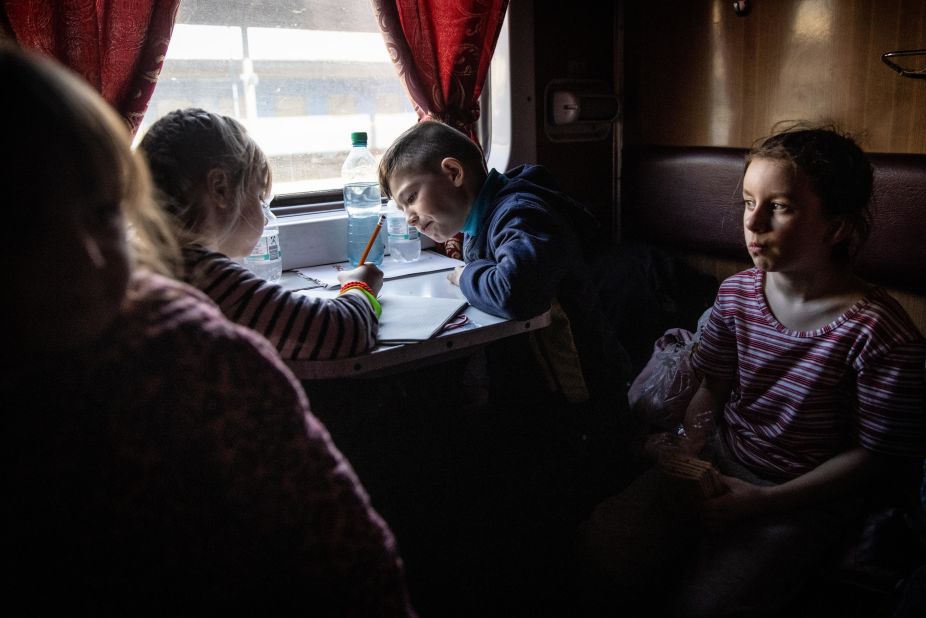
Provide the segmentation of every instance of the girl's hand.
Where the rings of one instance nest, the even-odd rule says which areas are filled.
[[[375,295],[378,295],[383,285],[383,272],[373,264],[365,264],[352,270],[339,272],[338,279],[342,285],[350,281],[361,281],[369,285]]]
[[[697,457],[701,448],[683,436],[679,436],[677,432],[672,432],[662,432],[646,435],[642,448],[645,459],[655,463],[667,458],[680,457],[684,458],[691,457]]]
[[[665,458],[675,457],[692,458],[697,458],[703,449],[705,443],[703,439],[699,441],[693,439],[679,428],[669,432],[661,432],[647,435],[643,444],[643,454],[648,460],[657,462]]]
[[[706,500],[701,506],[700,514],[702,522],[708,529],[721,530],[735,522],[761,514],[766,508],[766,488],[736,478],[717,473],[721,484],[727,488],[725,492],[717,497]]]
[[[677,438],[669,432],[660,432],[647,435],[644,441],[642,449],[645,460],[653,462],[657,462],[666,457],[669,457],[677,454]]]

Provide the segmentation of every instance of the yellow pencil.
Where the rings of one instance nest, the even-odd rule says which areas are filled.
[[[386,217],[386,214],[381,214],[377,223],[364,250],[359,262],[358,266],[363,265],[381,229]]]

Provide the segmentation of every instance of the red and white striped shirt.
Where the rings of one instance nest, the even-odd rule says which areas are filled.
[[[723,434],[734,455],[745,465],[770,478],[787,479],[799,476],[855,444],[875,452],[899,456],[922,456],[926,450],[926,409],[924,405],[924,368],[926,364],[926,342],[902,307],[884,289],[875,289],[836,320],[814,331],[791,331],[777,321],[763,295],[765,273],[754,267],[723,281],[692,363],[706,374],[733,380],[733,389],[724,409]]]
[[[189,246],[183,250],[187,282],[207,294],[230,320],[260,333],[274,345],[284,360],[324,360],[354,356],[368,352],[375,346],[378,329],[378,320],[369,301],[361,294],[345,294],[333,299],[305,296],[287,290],[278,284],[270,283],[254,275],[246,268],[222,254],[197,246]]]

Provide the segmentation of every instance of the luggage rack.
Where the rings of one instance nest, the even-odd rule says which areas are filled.
[[[902,50],[887,52],[882,54],[881,58],[884,63],[902,76],[917,79],[926,79],[926,68],[917,70],[906,69],[895,62],[891,59],[898,57],[926,56],[926,49],[920,49],[918,50]]]

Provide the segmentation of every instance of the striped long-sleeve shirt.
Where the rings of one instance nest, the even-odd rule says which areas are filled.
[[[348,293],[333,299],[311,297],[287,291],[282,287],[257,277],[243,266],[220,253],[195,246],[184,249],[186,281],[206,293],[230,320],[256,331],[269,340],[278,350],[282,358],[289,360],[322,360],[353,356],[367,352],[375,346],[378,322],[370,302],[361,294]]]
[[[772,478],[787,479],[801,475],[854,444],[878,453],[900,456],[922,456],[926,448],[926,410],[924,404],[924,364],[926,360],[926,342],[902,307],[882,289],[875,289],[836,320],[814,331],[791,331],[777,321],[764,299],[764,272],[754,268],[730,277],[722,284],[692,363],[704,373],[733,380],[733,389],[723,413],[723,434],[734,455],[749,467]]]

